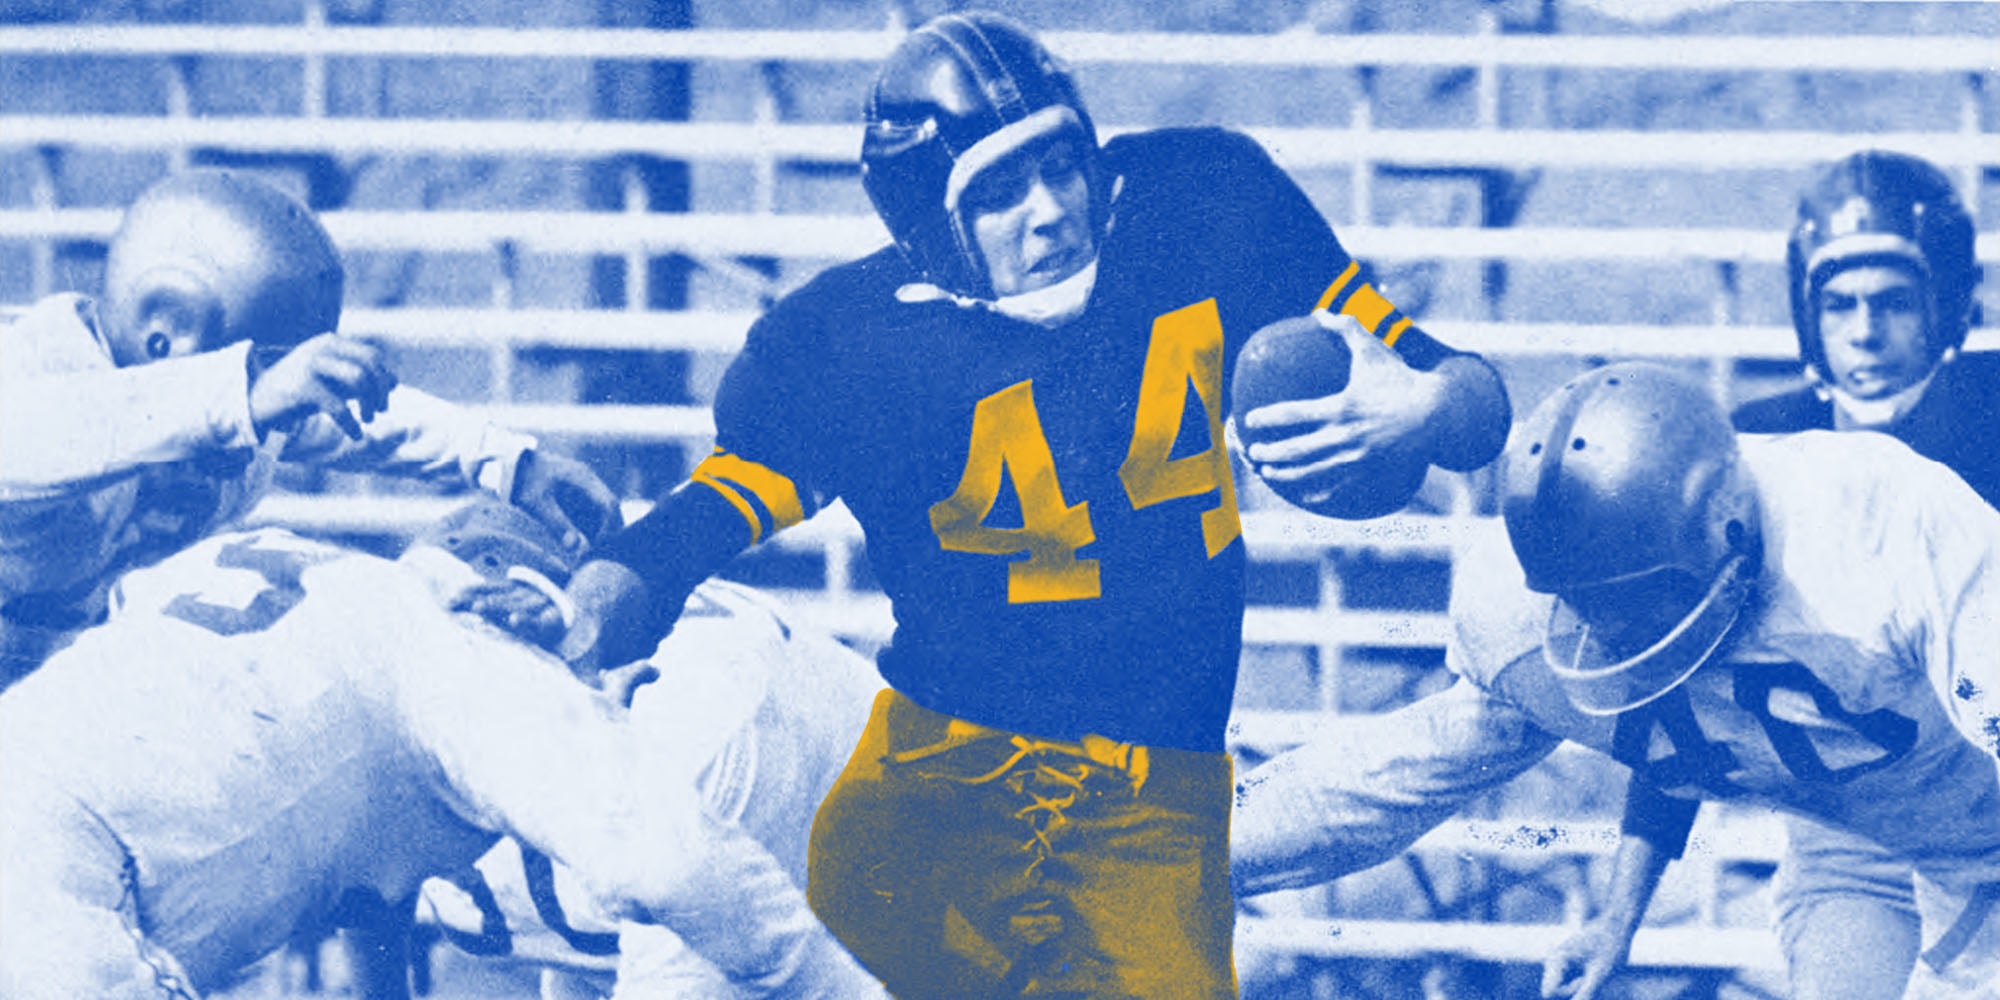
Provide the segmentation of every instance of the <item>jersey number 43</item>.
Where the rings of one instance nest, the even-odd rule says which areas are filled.
[[[1030,555],[1008,566],[1008,603],[1024,603],[1092,599],[1101,596],[1098,561],[1077,556],[1077,550],[1095,539],[1087,501],[1070,504],[1065,498],[1028,380],[991,394],[976,405],[965,468],[954,494],[929,508],[930,522],[943,550],[992,555]],[[1216,491],[1219,504],[1200,513],[1201,529],[1210,559],[1241,535],[1237,498],[1223,433],[1222,414],[1223,333],[1216,302],[1212,298],[1156,318],[1141,379],[1132,436],[1119,475],[1133,509]],[[1170,457],[1182,422],[1190,383],[1206,411],[1210,445],[1198,454]],[[999,499],[1004,473],[1011,473],[1021,515],[1021,527],[994,527],[984,523]]]

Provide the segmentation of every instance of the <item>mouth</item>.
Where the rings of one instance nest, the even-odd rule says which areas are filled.
[[[1062,277],[1078,269],[1082,263],[1082,249],[1074,247],[1052,250],[1029,267],[1027,273],[1039,277]]]
[[[1859,390],[1864,389],[1877,389],[1893,381],[1897,374],[1893,368],[1877,365],[1856,367],[1847,373],[1846,381],[1851,388]]]

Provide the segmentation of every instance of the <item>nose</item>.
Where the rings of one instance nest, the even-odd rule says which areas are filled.
[[[1859,348],[1869,348],[1882,342],[1886,335],[1887,316],[1885,311],[1874,307],[1864,299],[1855,304],[1845,324],[1845,339],[1852,345]]]
[[[1046,232],[1060,223],[1065,215],[1065,210],[1051,187],[1040,176],[1031,180],[1024,202],[1027,222],[1032,231]]]

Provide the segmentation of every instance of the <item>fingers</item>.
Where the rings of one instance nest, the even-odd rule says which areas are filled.
[[[324,413],[352,439],[362,437],[362,425],[387,408],[389,396],[397,382],[388,366],[385,348],[373,341],[330,333],[307,340],[258,373],[251,387],[250,409],[260,433],[281,422],[293,420],[312,412]]]
[[[562,455],[537,451],[522,465],[524,481],[515,488],[516,503],[562,534],[563,544],[574,553],[579,553],[620,525],[616,495],[588,465]]]
[[[517,500],[518,505],[560,536],[560,541],[565,550],[573,554],[581,553],[585,547],[585,536],[577,527],[561,504],[549,492],[539,492],[532,495],[521,496]]]
[[[388,367],[385,350],[379,344],[359,338],[329,335],[308,343],[316,345],[308,359],[313,376],[323,384],[331,388],[345,400],[353,400],[360,408],[360,420],[365,423],[388,407],[388,396],[396,384],[396,379]]]
[[[1328,424],[1311,431],[1279,439],[1251,444],[1244,453],[1245,458],[1262,471],[1265,466],[1296,466],[1309,463],[1316,464],[1331,460],[1334,464],[1355,461],[1365,457],[1375,449],[1359,425]]]
[[[1582,970],[1575,968],[1578,963],[1568,954],[1560,953],[1551,957],[1544,963],[1540,987],[1540,995],[1546,1000],[1553,1000],[1570,997],[1577,986],[1573,973]]]
[[[1243,415],[1240,430],[1250,432],[1264,431],[1296,425],[1335,422],[1347,417],[1350,407],[1344,392],[1306,400],[1291,400],[1271,404],[1251,410]]]
[[[1545,1000],[1557,1000],[1568,996],[1568,990],[1564,987],[1568,977],[1565,968],[1555,963],[1548,963],[1544,965],[1539,995]]]

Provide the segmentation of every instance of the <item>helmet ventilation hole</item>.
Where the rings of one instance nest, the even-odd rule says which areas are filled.
[[[1573,439],[1570,446],[1573,451],[1582,451],[1586,446],[1586,440],[1580,437]]]

